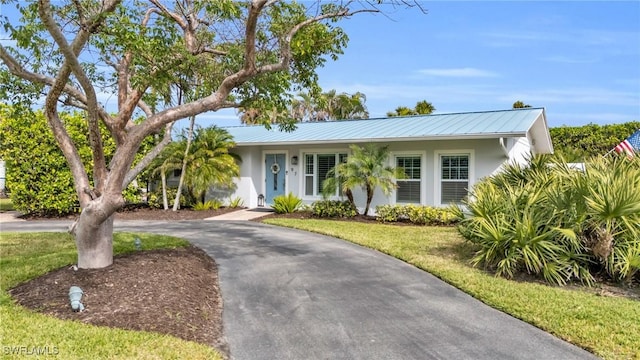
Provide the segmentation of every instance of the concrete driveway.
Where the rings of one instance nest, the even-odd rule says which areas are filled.
[[[220,284],[224,303],[224,329],[233,359],[592,359],[593,355],[512,317],[493,309],[426,273],[391,257],[330,237],[250,222],[218,221],[188,221],[172,223],[130,221],[116,223],[116,231],[135,231],[161,233],[185,238],[211,255],[219,265]],[[69,222],[23,222],[0,224],[1,231],[27,230],[34,231],[64,230]]]

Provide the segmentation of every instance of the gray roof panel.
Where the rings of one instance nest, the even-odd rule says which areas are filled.
[[[233,136],[237,146],[244,146],[266,144],[297,144],[302,143],[391,141],[463,138],[485,138],[503,136],[524,136],[538,118],[544,115],[544,108],[526,108],[494,111],[410,116],[359,120],[346,120],[322,122],[307,122],[297,124],[296,130],[289,132],[278,131],[277,126],[270,130],[261,125],[228,127],[224,128]]]

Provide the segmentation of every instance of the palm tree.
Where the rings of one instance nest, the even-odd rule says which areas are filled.
[[[394,180],[404,178],[404,170],[400,168],[396,168],[385,165],[389,156],[389,150],[387,146],[383,147],[379,147],[373,144],[368,144],[363,147],[356,145],[350,145],[352,153],[345,162],[337,165],[328,173],[323,185],[324,194],[335,193],[336,183],[339,182],[341,189],[347,196],[350,202],[355,206],[353,198],[350,194],[353,189],[360,186],[366,193],[367,197],[364,215],[367,215],[374,195],[375,189],[379,187],[385,195],[389,195],[397,186]]]
[[[163,206],[164,210],[169,210],[169,205],[167,197],[167,178],[166,174],[171,171],[181,169],[182,157],[184,154],[184,149],[186,142],[182,141],[177,142],[170,142],[154,160],[151,165],[152,170],[150,175],[154,178],[160,174],[163,199]]]
[[[229,150],[235,146],[231,135],[225,130],[214,126],[197,130],[192,143],[192,149],[187,156],[187,162],[185,176],[185,184],[194,197],[204,202],[204,198],[208,189],[212,186],[229,186],[233,184],[233,179],[239,175],[239,169],[238,162],[240,159],[238,155],[230,153]]]
[[[437,109],[431,103],[425,100],[417,102],[415,108],[410,108],[405,106],[401,106],[397,107],[394,111],[387,112],[387,117],[409,116],[414,115],[428,115],[433,113]]]

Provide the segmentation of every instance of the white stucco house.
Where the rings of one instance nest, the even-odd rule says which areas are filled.
[[[528,154],[552,153],[553,149],[544,108],[526,108],[495,111],[444,114],[341,121],[300,123],[294,132],[282,132],[277,129],[268,130],[262,126],[242,126],[225,128],[234,138],[236,146],[232,151],[241,156],[240,175],[232,197],[241,197],[246,207],[257,207],[259,196],[263,195],[266,205],[272,204],[274,197],[291,192],[308,204],[321,199],[321,183],[330,169],[350,155],[350,144],[376,143],[390,148],[389,165],[403,167],[409,177],[397,181],[398,189],[388,196],[377,190],[372,203],[372,209],[381,204],[418,204],[434,206],[445,206],[461,200],[478,180],[499,171],[504,164],[511,161],[522,162]],[[358,189],[354,189],[356,204],[365,205],[365,194]],[[338,193],[333,197],[339,199]]]

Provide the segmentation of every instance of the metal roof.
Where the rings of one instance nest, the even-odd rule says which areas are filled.
[[[269,130],[261,125],[228,127],[224,128],[233,136],[237,146],[296,144],[341,143],[393,141],[403,141],[486,138],[526,136],[536,121],[548,133],[543,107],[493,111],[440,114],[355,120],[299,123],[293,132],[278,131],[277,126]]]

